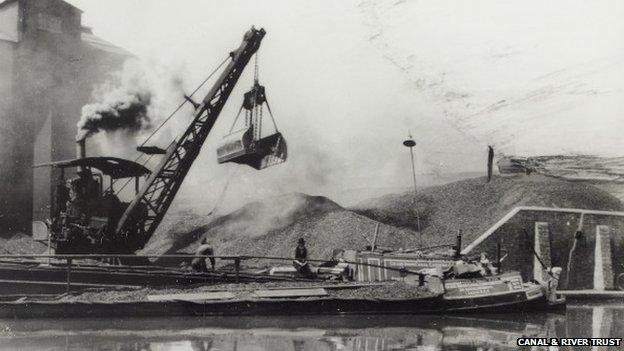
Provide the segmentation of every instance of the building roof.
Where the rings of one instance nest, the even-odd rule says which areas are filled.
[[[117,55],[129,57],[135,56],[132,53],[109,42],[93,34],[91,28],[82,26],[81,41],[89,48]],[[18,42],[20,39],[8,33],[0,31],[0,41]],[[7,5],[25,0],[0,0],[0,10]],[[60,0],[51,0],[61,3],[65,6],[69,7],[81,12],[81,10],[66,1]]]
[[[66,6],[70,7],[81,13],[83,12],[82,10],[75,6],[65,1],[61,0],[55,0],[53,1],[58,1]],[[21,1],[23,0],[0,0],[0,8],[6,5],[13,3],[14,2]]]
[[[19,0],[0,0],[0,7],[2,7],[9,4]]]
[[[81,36],[82,42],[86,44],[89,47],[94,49],[99,50],[118,55],[131,57],[134,56],[132,53],[109,42],[89,32],[82,31]]]

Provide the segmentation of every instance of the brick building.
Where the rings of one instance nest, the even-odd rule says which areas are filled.
[[[54,171],[48,168],[31,168],[35,164],[71,158],[75,155],[74,137],[82,106],[88,103],[94,86],[103,81],[108,73],[118,70],[131,54],[93,35],[90,29],[81,24],[82,11],[62,0],[5,0],[0,3],[0,236],[7,236],[19,232],[29,233],[32,219],[40,220],[48,217],[53,187]]]

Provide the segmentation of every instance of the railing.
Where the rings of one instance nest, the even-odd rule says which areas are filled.
[[[293,262],[293,258],[289,257],[263,256],[235,255],[183,255],[179,254],[167,255],[140,255],[122,254],[118,255],[110,254],[69,254],[49,255],[43,254],[21,255],[8,255],[0,255],[0,259],[8,259],[21,260],[28,258],[33,260],[40,259],[56,259],[65,261],[66,271],[66,290],[68,293],[71,289],[72,266],[77,266],[74,261],[90,259],[94,260],[111,259],[133,259],[142,258],[146,259],[155,258],[188,259],[200,258],[207,259],[216,259],[228,261],[233,261],[234,265],[235,281],[240,283],[241,267],[241,262],[248,260],[272,260]],[[365,262],[355,262],[342,260],[338,261],[334,260],[308,259],[307,262],[318,263],[334,263],[339,262],[358,266],[375,267],[393,271],[397,271],[404,275],[418,275],[420,285],[424,285],[424,279],[428,274],[419,272],[411,271],[405,268],[397,268]],[[112,265],[105,268],[121,269],[125,268],[167,268],[168,273],[174,272],[171,268],[154,265],[150,266],[125,264],[120,266]],[[39,261],[28,261],[31,262],[41,262]],[[179,273],[184,273],[180,270]]]

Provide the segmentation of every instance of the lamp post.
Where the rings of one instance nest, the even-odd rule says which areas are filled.
[[[410,152],[410,156],[412,169],[413,184],[414,190],[414,202],[416,202],[417,186],[415,168],[414,152],[413,149],[416,145],[416,143],[413,138],[410,131],[407,139],[403,141],[403,145],[409,148]],[[416,212],[417,226],[417,230],[419,235],[421,248],[422,246],[422,238],[420,224],[419,211],[415,203],[414,207]]]

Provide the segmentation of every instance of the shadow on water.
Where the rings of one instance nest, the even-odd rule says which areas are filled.
[[[254,317],[128,319],[14,320],[0,320],[0,350],[44,350],[153,351],[176,350],[205,351],[212,350],[232,351],[239,350],[269,351],[278,350],[302,351],[313,350],[379,351],[386,350],[517,350],[516,339],[520,337],[624,337],[624,302],[598,305],[570,305],[564,314],[519,314],[464,316],[370,316]],[[559,350],[573,350],[561,346]]]

